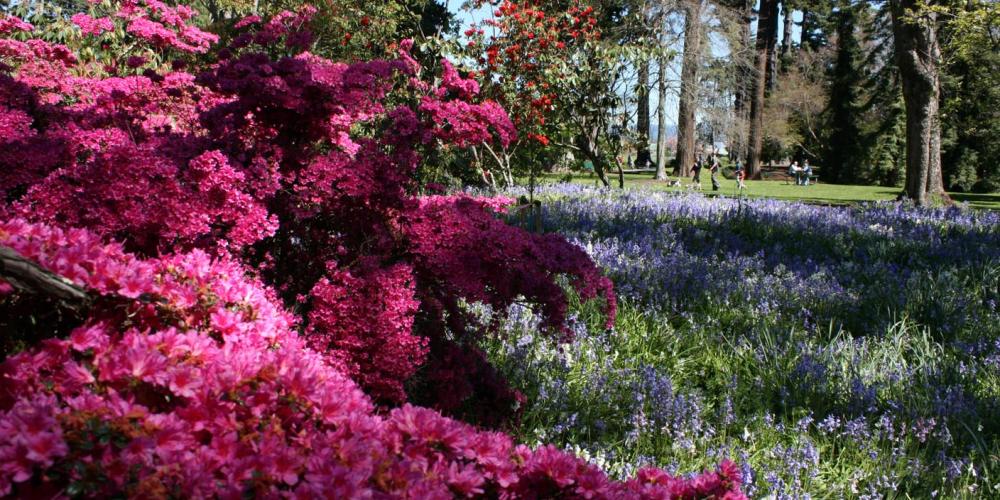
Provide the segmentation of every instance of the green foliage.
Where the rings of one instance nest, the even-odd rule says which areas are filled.
[[[861,122],[860,101],[866,74],[861,66],[862,58],[862,51],[857,34],[860,22],[859,16],[864,12],[861,8],[849,5],[843,5],[833,16],[836,22],[836,56],[829,72],[830,91],[827,112],[827,130],[828,136],[823,149],[823,158],[824,174],[831,182],[848,183],[856,183],[860,177],[859,172],[866,162],[864,141],[861,132],[862,127]]]
[[[734,179],[724,178],[720,180],[721,185],[720,196],[743,196],[751,198],[769,198],[785,200],[794,200],[818,204],[846,205],[874,201],[891,201],[897,199],[900,192],[899,188],[874,185],[853,185],[831,184],[824,181],[822,170],[816,169],[820,177],[820,182],[807,187],[797,186],[793,182],[787,183],[780,180],[746,180],[746,188],[742,192],[738,190]],[[625,174],[625,188],[657,191],[684,192],[691,190],[693,186],[688,182],[675,186],[653,180],[646,174]],[[967,203],[973,208],[1000,210],[1000,194],[966,194],[951,192],[950,194],[954,200]],[[557,174],[548,174],[543,176],[543,182],[548,183],[566,180],[583,186],[595,186],[595,180],[592,174],[574,175],[569,177]],[[904,157],[901,155],[893,157],[896,161],[902,161]],[[707,190],[706,195],[715,196],[713,192]]]
[[[976,184],[978,177],[979,156],[977,151],[970,149],[963,149],[956,162],[949,177],[949,183],[963,191],[971,191]]]
[[[800,46],[812,50],[816,50],[829,45],[828,33],[829,33],[828,17],[831,13],[832,3],[823,1],[811,1],[802,6],[803,18],[801,26]]]
[[[867,68],[875,68],[869,74],[864,87],[863,120],[862,132],[869,148],[867,158],[868,168],[862,168],[859,173],[859,181],[884,186],[902,186],[905,176],[905,107],[899,83],[899,73],[894,61],[891,27],[891,18],[885,5],[874,13],[867,37],[868,49],[862,64]]]
[[[396,45],[403,39],[412,38],[418,41],[441,34],[452,34],[457,26],[445,5],[436,0],[391,0],[375,2],[359,2],[344,0],[332,0],[320,2],[301,0],[202,0],[193,3],[206,15],[206,22],[213,24],[217,28],[224,28],[240,17],[255,14],[266,18],[285,10],[294,11],[307,4],[317,8],[316,41],[313,52],[332,60],[355,61],[394,56]],[[431,62],[438,57],[435,53],[421,62]]]
[[[1000,6],[995,2],[972,1],[949,7],[943,11],[947,20],[942,35],[945,61],[942,94],[943,104],[942,121],[943,133],[949,140],[944,146],[942,161],[946,184],[961,191],[992,192],[1000,190],[1000,35]]]
[[[897,98],[897,104],[889,108],[887,113],[882,120],[873,121],[871,126],[867,129],[866,134],[871,142],[871,148],[869,154],[870,168],[861,172],[861,179],[869,183],[884,186],[902,186],[905,175],[905,119],[901,98]]]
[[[787,106],[790,130],[777,134],[785,147],[794,146],[795,138],[802,138],[801,151],[824,167],[824,178],[831,182],[876,184],[886,186],[901,186],[905,177],[905,124],[901,85],[894,55],[893,38],[887,5],[843,0],[834,3],[814,2],[795,6],[805,10],[798,58],[811,57],[828,69],[822,79],[826,92],[826,110],[816,124],[806,119],[804,100],[795,98],[809,81],[793,71],[784,75],[772,102]],[[1000,8],[995,1],[950,1],[920,3],[909,15],[913,22],[929,22],[935,16],[942,53],[941,80],[942,168],[947,189],[968,192],[988,193],[1000,190],[1000,35]]]

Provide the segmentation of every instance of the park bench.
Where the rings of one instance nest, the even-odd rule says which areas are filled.
[[[819,176],[816,174],[810,174],[806,176],[808,180],[808,184],[805,185],[810,185],[815,184],[819,182]],[[786,173],[786,184],[790,184],[793,179],[794,181],[794,176],[788,175]]]
[[[783,180],[786,185],[790,185],[795,179],[794,176],[787,173],[787,171],[762,171],[761,176],[762,180]],[[819,182],[819,175],[815,174],[808,175],[809,185]]]
[[[760,171],[761,180],[784,180],[787,184],[793,178],[784,171],[766,170]]]

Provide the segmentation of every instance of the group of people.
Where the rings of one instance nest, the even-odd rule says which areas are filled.
[[[700,153],[696,157],[692,170],[693,174],[692,178],[694,186],[701,190],[700,175],[702,168],[708,168],[711,174],[712,191],[717,191],[721,188],[717,175],[721,169],[721,166],[717,156],[713,154],[710,161],[706,161]],[[735,165],[735,173],[739,189],[743,189],[746,187],[744,183],[745,171],[741,162],[737,159]]]
[[[720,183],[717,176],[721,169],[721,165],[717,156],[713,154],[708,161],[700,153],[696,155],[694,164],[692,168],[692,186],[697,189],[701,189],[700,175],[703,168],[708,168],[711,173],[711,181],[713,191],[718,191],[721,187]],[[789,166],[788,175],[795,178],[796,185],[808,186],[814,177],[812,167],[809,163],[809,159],[805,159],[801,167],[797,161],[793,161]],[[746,188],[745,182],[746,172],[745,168],[739,159],[735,159],[734,172],[738,188],[742,190]]]
[[[809,163],[808,159],[805,159],[801,167],[796,160],[792,162],[789,167],[788,174],[794,177],[797,185],[808,186],[811,178],[812,178],[813,170]]]

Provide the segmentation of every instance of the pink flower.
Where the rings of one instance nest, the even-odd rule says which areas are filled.
[[[34,466],[48,467],[53,464],[55,458],[65,455],[68,449],[55,418],[56,400],[50,396],[37,395],[32,398],[18,400],[10,410],[4,414],[0,413],[0,435],[5,436],[6,445],[0,445],[0,475],[11,482],[24,482],[32,476]]]
[[[271,293],[244,275],[241,267],[226,259],[210,259],[203,251],[138,261],[117,246],[100,244],[90,233],[75,231],[72,238],[52,227],[15,221],[0,224],[0,244],[12,245],[50,267],[59,258],[102,272],[122,273],[124,268],[147,270],[132,274],[146,280],[139,288],[158,291],[164,301],[127,317],[116,314],[93,319],[71,332],[69,341],[52,341],[7,359],[2,369],[14,378],[9,390],[17,395],[12,409],[0,413],[0,434],[11,438],[0,446],[0,487],[5,491],[52,468],[62,456],[85,452],[75,447],[81,442],[91,443],[85,453],[96,458],[108,477],[102,493],[122,492],[129,474],[166,481],[172,489],[193,496],[239,492],[256,471],[265,471],[258,485],[270,491],[294,491],[301,494],[394,495],[421,492],[474,497],[488,491],[507,496],[527,495],[535,488],[592,498],[607,497],[619,489],[654,496],[696,495],[738,499],[739,470],[729,462],[689,481],[646,469],[640,473],[643,482],[613,483],[599,470],[551,446],[535,450],[513,445],[509,436],[481,431],[429,409],[405,405],[384,417],[336,365],[305,346]],[[385,322],[395,328],[406,325],[415,305],[406,268],[370,275],[387,315],[365,325]],[[357,278],[333,268],[318,296],[330,301],[316,320],[335,328],[334,311],[344,322],[370,314],[340,301],[358,291],[370,307],[371,297]],[[87,429],[114,429],[127,422],[130,432],[105,445]],[[67,424],[83,439],[67,443],[62,436]],[[64,259],[61,248],[76,248],[80,255]],[[186,324],[191,330],[163,326],[168,323]],[[340,278],[361,288],[344,289]],[[229,332],[224,342],[219,342],[219,329]],[[173,301],[189,293],[195,300]],[[427,201],[430,208],[443,200]]]
[[[95,18],[83,13],[76,13],[71,18],[72,22],[79,27],[84,35],[99,36],[105,32],[114,30],[114,22],[109,18]]]
[[[261,22],[261,18],[255,15],[251,15],[243,18],[234,25],[234,29],[241,29],[248,26],[255,24],[259,24]]]
[[[67,378],[77,385],[89,384],[95,382],[92,372],[78,363],[70,361],[64,365],[64,370]]]
[[[70,335],[71,346],[78,351],[84,351],[88,349],[97,349],[106,345],[108,340],[104,325],[100,324],[95,324],[89,326],[79,327],[73,330]]]
[[[33,26],[17,17],[0,14],[0,36],[19,31],[33,31]]]
[[[453,491],[459,495],[469,497],[483,494],[484,490],[480,487],[486,482],[484,476],[471,464],[464,467],[453,461],[449,466],[445,476],[445,480]]]
[[[262,20],[240,22],[240,34],[215,56],[191,57],[191,73],[145,71],[142,76],[100,78],[76,63],[74,51],[42,40],[0,37],[0,55],[9,66],[0,114],[0,215],[0,243],[86,289],[94,300],[71,329],[4,359],[0,441],[0,494],[24,494],[17,483],[32,481],[64,489],[67,469],[98,467],[106,480],[93,483],[92,496],[156,495],[143,489],[155,485],[182,497],[236,497],[251,488],[261,496],[335,497],[469,496],[528,497],[547,491],[577,497],[671,496],[689,492],[725,498],[738,494],[739,473],[728,463],[691,480],[644,472],[645,481],[614,482],[598,469],[551,446],[534,449],[442,414],[444,410],[489,427],[505,423],[526,400],[508,385],[476,343],[487,332],[463,305],[483,301],[501,312],[515,302],[527,302],[545,315],[544,330],[566,337],[567,283],[584,299],[603,299],[609,322],[615,315],[614,289],[584,251],[559,236],[528,233],[498,218],[512,199],[457,196],[416,197],[422,153],[513,140],[517,135],[506,112],[495,102],[477,100],[478,84],[444,62],[438,86],[409,52],[413,41],[403,41],[396,60],[334,62],[307,52],[314,6]],[[122,22],[128,44],[176,60],[177,52],[205,54],[218,37],[191,25],[195,10],[157,0],[123,0],[110,18],[74,17],[87,35],[100,35]],[[438,409],[408,405],[417,372],[423,397]],[[31,29],[17,19],[2,17],[0,32]],[[27,315],[13,318],[15,332],[33,331]]]
[[[194,397],[197,389],[201,386],[201,382],[195,370],[179,368],[172,370],[168,378],[168,386],[173,393],[185,397]]]

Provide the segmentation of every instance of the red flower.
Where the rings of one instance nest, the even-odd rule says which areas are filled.
[[[528,134],[529,137],[544,146],[549,146],[549,139],[546,135],[540,134]]]

